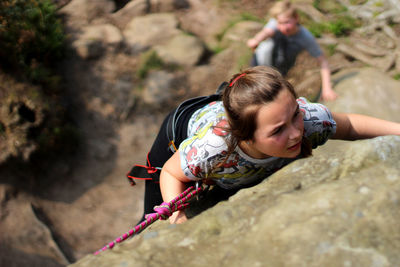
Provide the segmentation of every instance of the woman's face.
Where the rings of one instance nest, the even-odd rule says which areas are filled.
[[[298,21],[297,17],[293,17],[283,14],[278,16],[277,17],[277,27],[281,33],[287,36],[290,36],[295,34],[298,30]]]
[[[282,90],[274,101],[262,106],[259,110],[256,119],[257,126],[253,140],[248,142],[257,156],[257,158],[265,158],[269,156],[288,158],[294,158],[300,154],[301,150],[301,146],[304,128],[303,117],[298,105],[294,97],[289,90]]]

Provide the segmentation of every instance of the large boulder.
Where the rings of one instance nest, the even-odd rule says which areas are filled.
[[[364,68],[360,69],[352,69],[344,70],[332,76],[332,80],[335,85],[334,90],[338,93],[339,97],[335,102],[326,103],[326,105],[335,111],[346,112],[359,113],[384,119],[400,122],[400,108],[399,104],[400,96],[400,82],[393,79],[386,74],[374,68]]]
[[[163,62],[170,64],[175,64],[181,66],[193,66],[197,64],[202,56],[205,52],[205,48],[203,44],[200,39],[194,36],[189,35],[185,34],[179,34],[171,39],[169,42],[164,45],[156,46],[154,48],[160,57]]]
[[[0,211],[0,215],[2,222],[1,226],[2,236],[2,241],[0,247],[1,254],[0,261],[2,266],[64,266],[70,262],[65,256],[59,245],[54,239],[53,233],[43,222],[46,218],[41,217],[40,209],[38,209],[25,198],[24,194],[19,194],[10,186],[0,184],[0,203],[2,203],[2,207]]]
[[[157,221],[140,234],[118,245],[114,249],[103,252],[96,256],[88,255],[71,266],[145,266],[162,264],[164,266],[181,266],[185,265],[202,266],[206,264],[226,266],[300,266],[367,266],[373,263],[379,266],[396,266],[400,264],[400,230],[398,226],[400,212],[397,207],[400,200],[400,170],[397,165],[400,158],[400,136],[386,136],[372,139],[350,142],[332,140],[314,152],[314,156],[296,161],[277,172],[256,186],[241,190],[226,201],[212,202],[210,196],[215,197],[215,188],[198,202],[193,203],[188,213],[196,215],[183,225],[171,225],[164,221]],[[372,69],[361,69],[335,75],[336,89],[341,96],[337,101],[330,104],[332,110],[362,113],[388,119],[396,120],[398,97],[396,90],[398,84],[385,74]],[[204,209],[198,209],[203,204]]]
[[[374,262],[381,266],[399,266],[400,231],[398,227],[400,212],[398,205],[400,198],[400,171],[397,164],[400,159],[400,137],[388,136],[368,140],[352,142],[338,150],[294,162],[255,187],[241,190],[227,201],[222,202],[185,223],[177,226],[158,221],[139,235],[117,246],[112,250],[103,252],[96,256],[89,255],[70,266],[153,266],[162,264],[162,266],[203,266],[207,264],[214,266],[300,266],[341,266],[345,265],[366,266]]]
[[[110,24],[103,24],[99,25],[96,25],[84,27],[82,28],[82,32],[76,36],[76,40],[72,44],[77,53],[80,57],[84,59],[90,59],[97,58],[103,55],[108,51],[113,52],[117,51],[117,49],[121,47],[123,40],[122,34],[118,28]]]
[[[175,36],[181,32],[178,28],[178,21],[174,14],[170,13],[158,13],[134,18],[128,23],[123,32],[127,45],[130,51],[134,54],[144,51],[155,45],[167,43],[171,38]]]
[[[154,71],[150,72],[146,80],[143,91],[142,98],[145,104],[153,106],[161,106],[167,104],[173,94],[175,80],[173,74],[165,71],[159,70],[161,71]]]
[[[65,17],[66,26],[71,27],[78,28],[91,23],[97,19],[102,18],[111,14],[115,9],[115,5],[114,1],[110,0],[71,0],[70,2],[59,10],[59,13]]]

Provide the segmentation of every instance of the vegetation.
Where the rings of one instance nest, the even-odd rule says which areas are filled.
[[[326,14],[329,19],[327,21],[320,23],[315,22],[309,18],[303,13],[300,13],[304,25],[312,32],[315,37],[319,37],[325,33],[331,33],[338,37],[344,36],[348,35],[351,31],[360,26],[360,22],[351,16],[347,15],[347,8],[336,1],[320,0],[316,0],[313,2],[313,6],[322,13]]]
[[[357,20],[350,16],[346,15],[338,15],[326,22],[319,23],[309,20],[304,24],[316,38],[321,37],[325,33],[329,33],[333,34],[337,37],[341,37],[346,36],[353,30],[361,25]]]
[[[62,58],[64,49],[64,35],[61,23],[57,17],[55,11],[55,7],[50,0],[2,0],[0,3],[0,59],[2,66],[13,72],[18,72],[24,77],[35,83],[53,84],[57,79],[52,76],[51,67],[53,63]]]
[[[168,64],[162,61],[162,59],[157,55],[156,51],[152,50],[149,50],[141,55],[140,62],[136,75],[139,79],[144,79],[147,75],[150,70],[157,70],[164,69],[172,71],[177,69],[180,67],[179,66],[172,64]]]
[[[54,154],[59,154],[71,151],[77,148],[79,136],[75,127],[70,121],[65,105],[61,103],[62,92],[61,79],[55,71],[55,66],[63,59],[65,52],[65,37],[61,21],[57,17],[55,5],[49,0],[0,0],[0,61],[2,86],[0,90],[0,105],[8,105],[12,103],[17,103],[23,106],[27,103],[34,103],[34,109],[28,111],[32,116],[30,122],[34,122],[37,110],[42,110],[45,115],[43,122],[28,129],[21,129],[26,132],[26,138],[36,143],[39,148],[34,154],[52,159]],[[14,125],[9,125],[8,119],[3,117],[0,122],[0,134],[7,139],[7,134],[12,134],[21,130],[10,127],[19,127]]]

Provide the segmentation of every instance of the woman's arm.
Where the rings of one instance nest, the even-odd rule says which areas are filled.
[[[353,140],[371,138],[379,136],[390,135],[400,135],[400,124],[393,122],[372,117],[358,114],[352,114],[338,113],[332,112],[332,115],[337,125],[336,133],[332,137],[332,139]]]
[[[192,181],[185,176],[181,168],[180,163],[180,158],[179,151],[176,151],[172,157],[165,163],[161,171],[160,178],[160,186],[161,192],[164,202],[169,202],[176,197],[186,189],[186,183]],[[169,219],[171,223],[182,223],[187,220],[185,213],[182,211],[176,211]]]

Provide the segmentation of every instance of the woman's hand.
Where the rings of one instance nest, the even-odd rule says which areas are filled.
[[[172,214],[169,218],[170,223],[173,224],[179,224],[183,223],[187,221],[187,219],[186,215],[184,211],[179,210]]]

